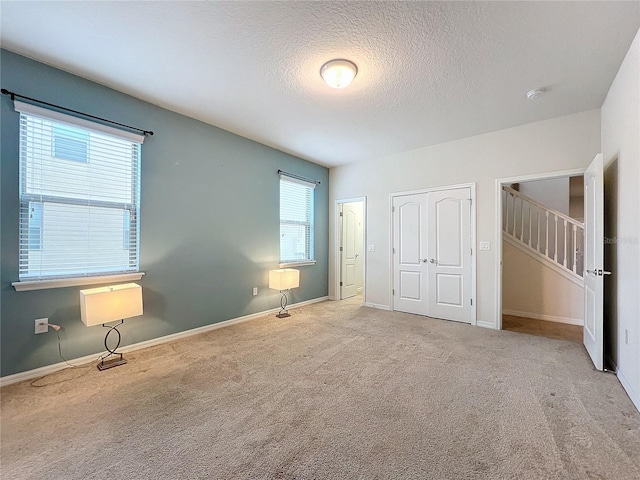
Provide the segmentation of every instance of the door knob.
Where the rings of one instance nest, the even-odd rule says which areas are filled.
[[[586,269],[585,271],[594,275],[597,276],[611,275],[613,273],[612,272],[600,269],[596,269],[592,270]]]
[[[428,260],[431,261],[429,262],[433,264],[437,262],[434,261],[436,260],[432,258],[433,259]]]
[[[425,263],[429,260],[426,258],[425,258],[420,260],[424,263]]]
[[[355,253],[355,258],[359,257],[359,254]]]

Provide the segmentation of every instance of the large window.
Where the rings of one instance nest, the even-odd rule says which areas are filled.
[[[315,184],[295,179],[282,175],[280,179],[280,264],[314,263],[314,226],[313,221]]]
[[[20,210],[19,277],[21,281],[43,280],[138,272],[138,259],[140,164],[140,151],[143,137],[15,101],[16,108],[20,113]]]

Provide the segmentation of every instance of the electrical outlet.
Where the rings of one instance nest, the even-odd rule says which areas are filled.
[[[253,296],[259,295],[258,294],[258,289],[257,287],[253,287]]]
[[[36,319],[35,322],[35,334],[47,333],[48,331],[48,318],[42,318],[40,319]]]

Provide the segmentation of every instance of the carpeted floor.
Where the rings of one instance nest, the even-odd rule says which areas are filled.
[[[348,301],[320,303],[299,309],[287,320],[270,316],[127,355],[128,365],[101,372],[93,366],[59,372],[39,380],[1,388],[1,473],[3,479],[497,479],[640,479],[640,416],[613,375],[594,371],[581,344],[483,328],[362,307]]]

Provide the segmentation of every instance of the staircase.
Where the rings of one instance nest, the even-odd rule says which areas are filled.
[[[583,262],[584,224],[560,212],[548,208],[536,201],[507,186],[503,186],[502,196],[503,208],[503,217],[502,222],[503,238],[516,247],[544,262],[574,282],[582,284],[584,266]]]

